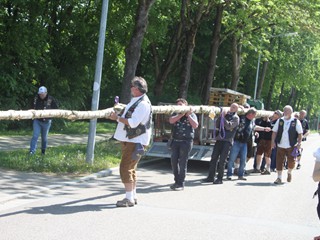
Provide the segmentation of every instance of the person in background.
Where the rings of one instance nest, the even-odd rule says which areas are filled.
[[[252,136],[252,138],[248,140],[247,145],[247,162],[248,162],[254,153],[253,152],[253,140],[254,136]],[[234,172],[233,174],[237,176],[240,164],[240,155],[238,155],[236,161],[235,159],[234,168]],[[251,108],[249,107],[251,106],[247,103],[243,104],[245,105],[239,105],[239,109],[243,110]],[[245,170],[245,174],[247,174],[246,172]]]
[[[302,142],[306,141],[308,136],[310,132],[308,122],[306,118],[307,112],[305,110],[301,110],[299,113],[299,119],[301,123],[303,131]],[[303,146],[302,146],[299,151],[299,153],[297,157],[297,165],[296,169],[300,169],[301,167],[300,160],[301,162],[301,157],[303,149]]]
[[[231,175],[232,177],[232,171],[234,164],[235,161],[238,155],[240,156],[240,164],[238,172],[238,180],[248,180],[244,177],[245,165],[246,167],[247,149],[247,143],[251,138],[252,140],[253,131],[255,128],[254,121],[257,111],[255,108],[250,108],[246,113],[245,115],[240,116],[239,126],[238,126],[234,139],[234,143],[230,151],[229,162],[228,160],[227,180],[232,180]],[[257,126],[256,130],[259,131],[264,131],[264,128]]]
[[[318,217],[320,220],[320,148],[318,148],[313,154],[313,155],[315,158],[315,163],[313,173],[313,180],[318,183],[317,191],[315,192],[314,197],[317,196],[318,196],[318,200],[317,211]],[[320,236],[319,237],[320,239]]]
[[[284,108],[284,115],[282,118],[278,119],[275,125],[272,130],[273,131],[272,136],[272,149],[277,145],[276,165],[277,171],[278,176],[274,183],[277,184],[282,184],[282,177],[283,165],[286,157],[287,159],[288,169],[287,182],[292,182],[292,171],[294,167],[295,163],[294,150],[300,149],[301,145],[303,130],[300,121],[292,116],[293,110],[291,106],[287,105]]]
[[[47,118],[42,118],[38,119],[34,119],[33,122],[33,135],[30,143],[30,147],[29,151],[30,155],[31,155],[35,154],[37,147],[37,142],[40,135],[41,133],[41,151],[42,155],[44,155],[46,151],[48,139],[48,134],[51,126],[52,120],[53,119]],[[38,89],[38,93],[35,97],[33,103],[33,109],[37,110],[41,110],[58,109],[58,103],[55,99],[55,98],[49,95],[48,94],[46,86],[42,86]]]
[[[223,184],[223,177],[225,165],[230,149],[233,144],[236,131],[239,124],[239,116],[237,115],[238,107],[238,103],[234,103],[228,108],[223,108],[221,113],[216,122],[216,141],[213,150],[211,158],[210,165],[207,178],[202,180],[203,183],[208,182],[215,184]],[[217,180],[215,179],[216,171],[218,172]]]
[[[272,134],[271,129],[271,123],[268,117],[263,117],[261,118],[256,120],[256,125],[264,128],[264,131],[260,132],[259,131],[259,136],[257,145],[256,160],[255,169],[254,167],[253,173],[260,173],[260,171],[262,175],[270,175],[270,171],[271,159],[270,160],[271,152],[271,138]],[[266,165],[266,169],[265,169],[261,172],[260,167],[261,169],[262,155],[264,155],[264,157]]]
[[[276,157],[277,149],[277,145],[276,143],[274,148],[272,148],[271,155],[271,164],[270,169],[272,172],[276,172]],[[276,110],[273,114],[273,116],[271,118],[271,128],[273,129],[274,126],[278,119],[282,117],[283,115],[282,111],[278,110]],[[271,144],[272,146],[272,143]]]
[[[125,199],[117,201],[116,206],[119,207],[133,207],[137,202],[137,176],[136,171],[138,163],[144,153],[144,148],[149,144],[151,137],[151,129],[152,113],[150,100],[146,94],[148,90],[147,83],[143,77],[134,77],[131,83],[131,101],[126,106],[123,112],[118,115],[115,111],[110,115],[110,119],[118,122],[114,137],[116,140],[120,141],[122,153],[120,165],[120,177],[125,189]]]
[[[173,190],[178,191],[184,190],[185,177],[186,177],[189,154],[193,146],[194,133],[194,129],[198,128],[198,123],[197,116],[192,112],[192,108],[191,110],[185,113],[173,114],[169,119],[170,124],[173,124],[172,136],[171,151],[171,164],[174,177],[174,184],[169,187]],[[188,102],[182,98],[178,98],[175,103],[180,106],[187,106]]]

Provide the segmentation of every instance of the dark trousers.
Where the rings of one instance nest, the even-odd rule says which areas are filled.
[[[277,151],[277,147],[276,147],[272,149],[271,156],[271,169],[276,169],[276,159]]]
[[[218,174],[217,179],[222,180],[224,172],[226,160],[228,156],[231,147],[231,143],[227,141],[221,141],[217,140],[214,146],[214,147],[211,158],[208,176],[208,180],[209,179],[213,181],[217,170]]]
[[[179,186],[184,186],[185,177],[186,177],[188,158],[189,158],[189,154],[191,150],[193,145],[193,141],[183,141],[173,140],[172,144],[171,145],[171,160],[172,172],[173,170],[175,184]]]

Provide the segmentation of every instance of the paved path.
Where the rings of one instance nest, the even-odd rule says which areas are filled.
[[[87,144],[88,135],[81,134],[77,135],[55,134],[51,135],[49,135],[48,140],[48,147],[71,144]],[[30,141],[32,136],[10,136],[8,137],[0,137],[0,151],[12,150],[17,149],[29,149],[30,145]],[[104,140],[109,138],[113,135],[111,134],[97,134],[96,137],[96,141],[99,141]],[[41,146],[41,141],[40,143],[41,138],[39,136],[38,142],[38,146],[40,144]]]

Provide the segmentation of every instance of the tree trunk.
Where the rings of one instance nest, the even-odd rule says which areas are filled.
[[[296,92],[297,94],[296,88],[292,86],[291,88],[290,95],[288,101],[288,105],[292,106],[293,107],[294,107],[293,103],[294,105],[294,100],[296,97]]]
[[[256,99],[261,99],[261,91],[262,93],[263,86],[265,79],[268,66],[269,62],[268,61],[264,61],[263,64],[262,73],[261,80],[258,82],[257,91]]]
[[[180,82],[179,89],[179,97],[182,98],[187,99],[188,87],[189,86],[191,70],[192,60],[195,44],[195,38],[197,30],[198,29],[192,29],[187,35],[187,40],[186,53],[183,60],[183,67],[182,69]]]
[[[281,87],[281,91],[279,97],[278,103],[277,104],[277,108],[275,109],[279,109],[280,105],[281,101],[282,102],[284,87],[284,82],[283,82]]]
[[[239,44],[237,39],[236,36],[233,36],[232,43],[232,77],[231,86],[231,90],[237,90],[238,85],[239,81],[240,74],[241,56],[241,44]]]
[[[213,81],[215,70],[216,63],[218,52],[220,39],[220,35],[222,22],[223,12],[224,8],[222,4],[221,4],[216,7],[216,14],[214,24],[213,35],[211,43],[211,48],[209,61],[208,66],[208,71],[204,86],[202,97],[202,103],[206,105],[209,101],[210,93],[210,89],[213,83]]]
[[[126,57],[125,55],[126,60],[124,72],[124,76],[122,84],[122,88],[120,101],[123,103],[128,103],[131,97],[130,94],[130,89],[131,81],[134,77],[136,73],[137,66],[140,59],[141,51],[141,47],[145,33],[147,28],[148,20],[148,15],[151,7],[156,0],[139,0],[139,4],[137,10],[134,30],[129,44],[126,50]]]
[[[184,34],[182,34],[182,22],[179,22],[175,32],[172,37],[170,45],[168,49],[167,56],[164,62],[161,67],[161,70],[157,76],[156,74],[156,80],[155,85],[153,91],[154,91],[154,95],[158,97],[162,95],[164,84],[178,56],[181,51],[181,46],[183,45],[184,41]]]
[[[272,97],[273,93],[276,80],[276,77],[275,70],[274,68],[272,75],[269,88],[266,104],[265,108],[267,109],[271,109],[271,105]]]
[[[190,80],[191,70],[192,59],[195,46],[195,40],[199,25],[201,20],[206,14],[210,13],[212,8],[214,4],[213,1],[209,1],[205,7],[205,0],[204,0],[197,6],[197,10],[194,17],[190,16],[192,11],[188,8],[187,16],[185,16],[184,21],[186,24],[184,25],[186,29],[185,34],[186,32],[186,50],[185,55],[183,59],[183,65],[182,69],[180,82],[179,87],[179,97],[183,98],[187,98],[188,89]],[[188,4],[186,4],[186,0],[182,0],[184,6],[188,7]]]

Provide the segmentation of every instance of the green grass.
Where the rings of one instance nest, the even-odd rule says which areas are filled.
[[[71,145],[66,145],[58,147],[51,147],[47,149],[46,155],[42,156],[41,154],[30,155],[24,150],[9,151],[1,152],[0,159],[0,167],[3,168],[21,171],[43,172],[48,173],[54,173],[62,175],[81,175],[100,171],[109,168],[117,166],[119,163],[121,156],[120,144],[117,141],[111,140],[97,143],[95,146],[95,150],[94,161],[92,165],[86,162],[86,145],[73,144]]]
[[[117,166],[119,164],[121,156],[120,144],[117,141],[111,140],[95,143],[95,152],[93,165],[91,165],[86,162],[86,144],[73,144],[56,147],[51,147],[47,149],[45,157],[39,153],[31,156],[27,154],[25,149],[12,151],[2,151],[0,155],[0,167],[20,171],[26,171],[52,173],[63,175],[80,175],[97,172],[109,168]],[[63,124],[58,124],[50,130],[50,134],[88,134],[89,130],[89,121],[79,121],[77,122],[63,122]],[[117,124],[109,122],[97,123],[97,133],[113,133]],[[0,132],[1,136],[7,136],[28,135],[32,136],[32,129],[24,129],[5,131]]]

